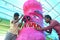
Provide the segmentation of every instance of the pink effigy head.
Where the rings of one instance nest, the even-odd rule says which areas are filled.
[[[24,15],[23,20],[27,21],[25,20],[29,21],[27,20],[26,15],[27,15],[32,18],[31,19],[30,21],[32,20],[35,24],[36,23],[42,27],[43,27],[43,21],[42,8],[41,4],[38,2],[36,1],[38,0],[26,0],[28,1],[24,3],[23,7]],[[16,40],[45,40],[44,32],[43,34],[41,31],[37,31],[37,30],[33,28],[33,25],[32,27],[28,26],[28,25],[30,25],[30,23],[27,25],[26,23],[25,23],[27,26],[26,28],[25,25],[22,29],[22,30],[19,31],[19,34]],[[25,17],[26,19],[24,19]]]
[[[28,1],[24,3],[23,7],[24,15],[29,15],[29,13],[36,11],[34,10],[38,10],[42,11],[42,7],[40,3],[35,0],[28,0]]]
[[[42,11],[42,7],[41,3],[36,0],[28,0],[24,3],[23,7],[24,15],[26,15],[30,16],[33,20],[34,21],[41,26],[43,26],[43,17],[42,13],[43,9]],[[37,12],[36,12],[34,11],[39,11]],[[40,12],[41,13],[37,13],[39,12]]]

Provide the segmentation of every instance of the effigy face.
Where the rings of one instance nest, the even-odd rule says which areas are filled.
[[[38,0],[28,0],[28,1],[24,3],[23,7],[24,13],[24,15],[26,15],[30,16],[33,20],[33,21],[37,23],[38,25],[43,26],[43,20],[42,11],[42,7],[40,3],[38,2],[36,1]],[[34,11],[36,11],[36,10],[40,12],[40,13]]]
[[[30,15],[33,21],[37,24],[41,26],[43,26],[43,16],[39,10],[37,10],[32,13],[30,13]]]

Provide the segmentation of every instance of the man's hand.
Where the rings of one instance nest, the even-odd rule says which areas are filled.
[[[23,15],[19,18],[21,18],[25,15]]]

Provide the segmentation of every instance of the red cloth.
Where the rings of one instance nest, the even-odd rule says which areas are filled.
[[[30,21],[24,24],[26,25],[23,26],[28,27],[34,27],[35,28],[40,27],[41,29],[41,26],[40,26],[34,22],[30,22]]]

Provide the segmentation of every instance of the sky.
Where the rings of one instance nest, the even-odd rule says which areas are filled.
[[[15,12],[18,12],[21,16],[23,13],[23,6],[24,2],[28,1],[26,0],[0,0],[0,18],[2,18],[10,20],[12,19]],[[47,15],[47,14],[51,16],[51,17],[59,22],[60,22],[60,0],[36,0],[41,3],[43,8],[43,15]],[[53,36],[51,37],[55,36],[53,35],[55,31],[53,31],[53,32],[50,36],[50,37]],[[49,25],[48,24],[47,25],[44,21],[45,26]],[[56,35],[57,35],[57,34],[56,33]]]

